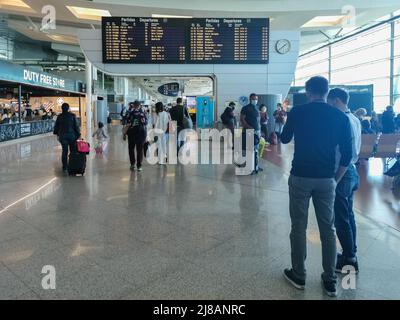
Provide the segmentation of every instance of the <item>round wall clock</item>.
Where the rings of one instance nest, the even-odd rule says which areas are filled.
[[[277,52],[281,54],[287,54],[291,49],[291,44],[289,40],[285,39],[282,39],[277,41],[275,47]]]

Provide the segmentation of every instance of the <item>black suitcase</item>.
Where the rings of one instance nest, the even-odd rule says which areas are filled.
[[[68,172],[69,175],[84,175],[86,167],[86,154],[82,153],[70,153],[69,157]]]

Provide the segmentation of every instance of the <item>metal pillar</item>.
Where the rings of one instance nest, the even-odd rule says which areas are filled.
[[[394,106],[394,90],[395,92],[394,83],[394,71],[395,73],[394,66],[395,46],[395,21],[391,21],[390,25],[391,29],[390,49],[390,105]]]
[[[22,99],[22,87],[20,83],[18,86],[18,102],[19,106],[18,111],[18,118],[20,124],[22,122],[21,115]]]

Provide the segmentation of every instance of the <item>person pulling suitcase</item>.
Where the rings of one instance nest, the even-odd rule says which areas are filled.
[[[62,169],[64,173],[68,173],[68,153],[76,153],[76,143],[81,135],[78,123],[76,117],[73,113],[69,112],[70,107],[68,103],[63,103],[61,107],[63,112],[57,117],[54,128],[53,133],[58,136],[58,140],[62,147]]]

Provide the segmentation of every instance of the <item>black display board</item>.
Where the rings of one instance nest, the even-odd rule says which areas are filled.
[[[269,62],[269,18],[200,18],[190,19],[168,18],[118,17],[102,17],[102,26],[103,63],[178,63],[245,64],[264,64]]]

